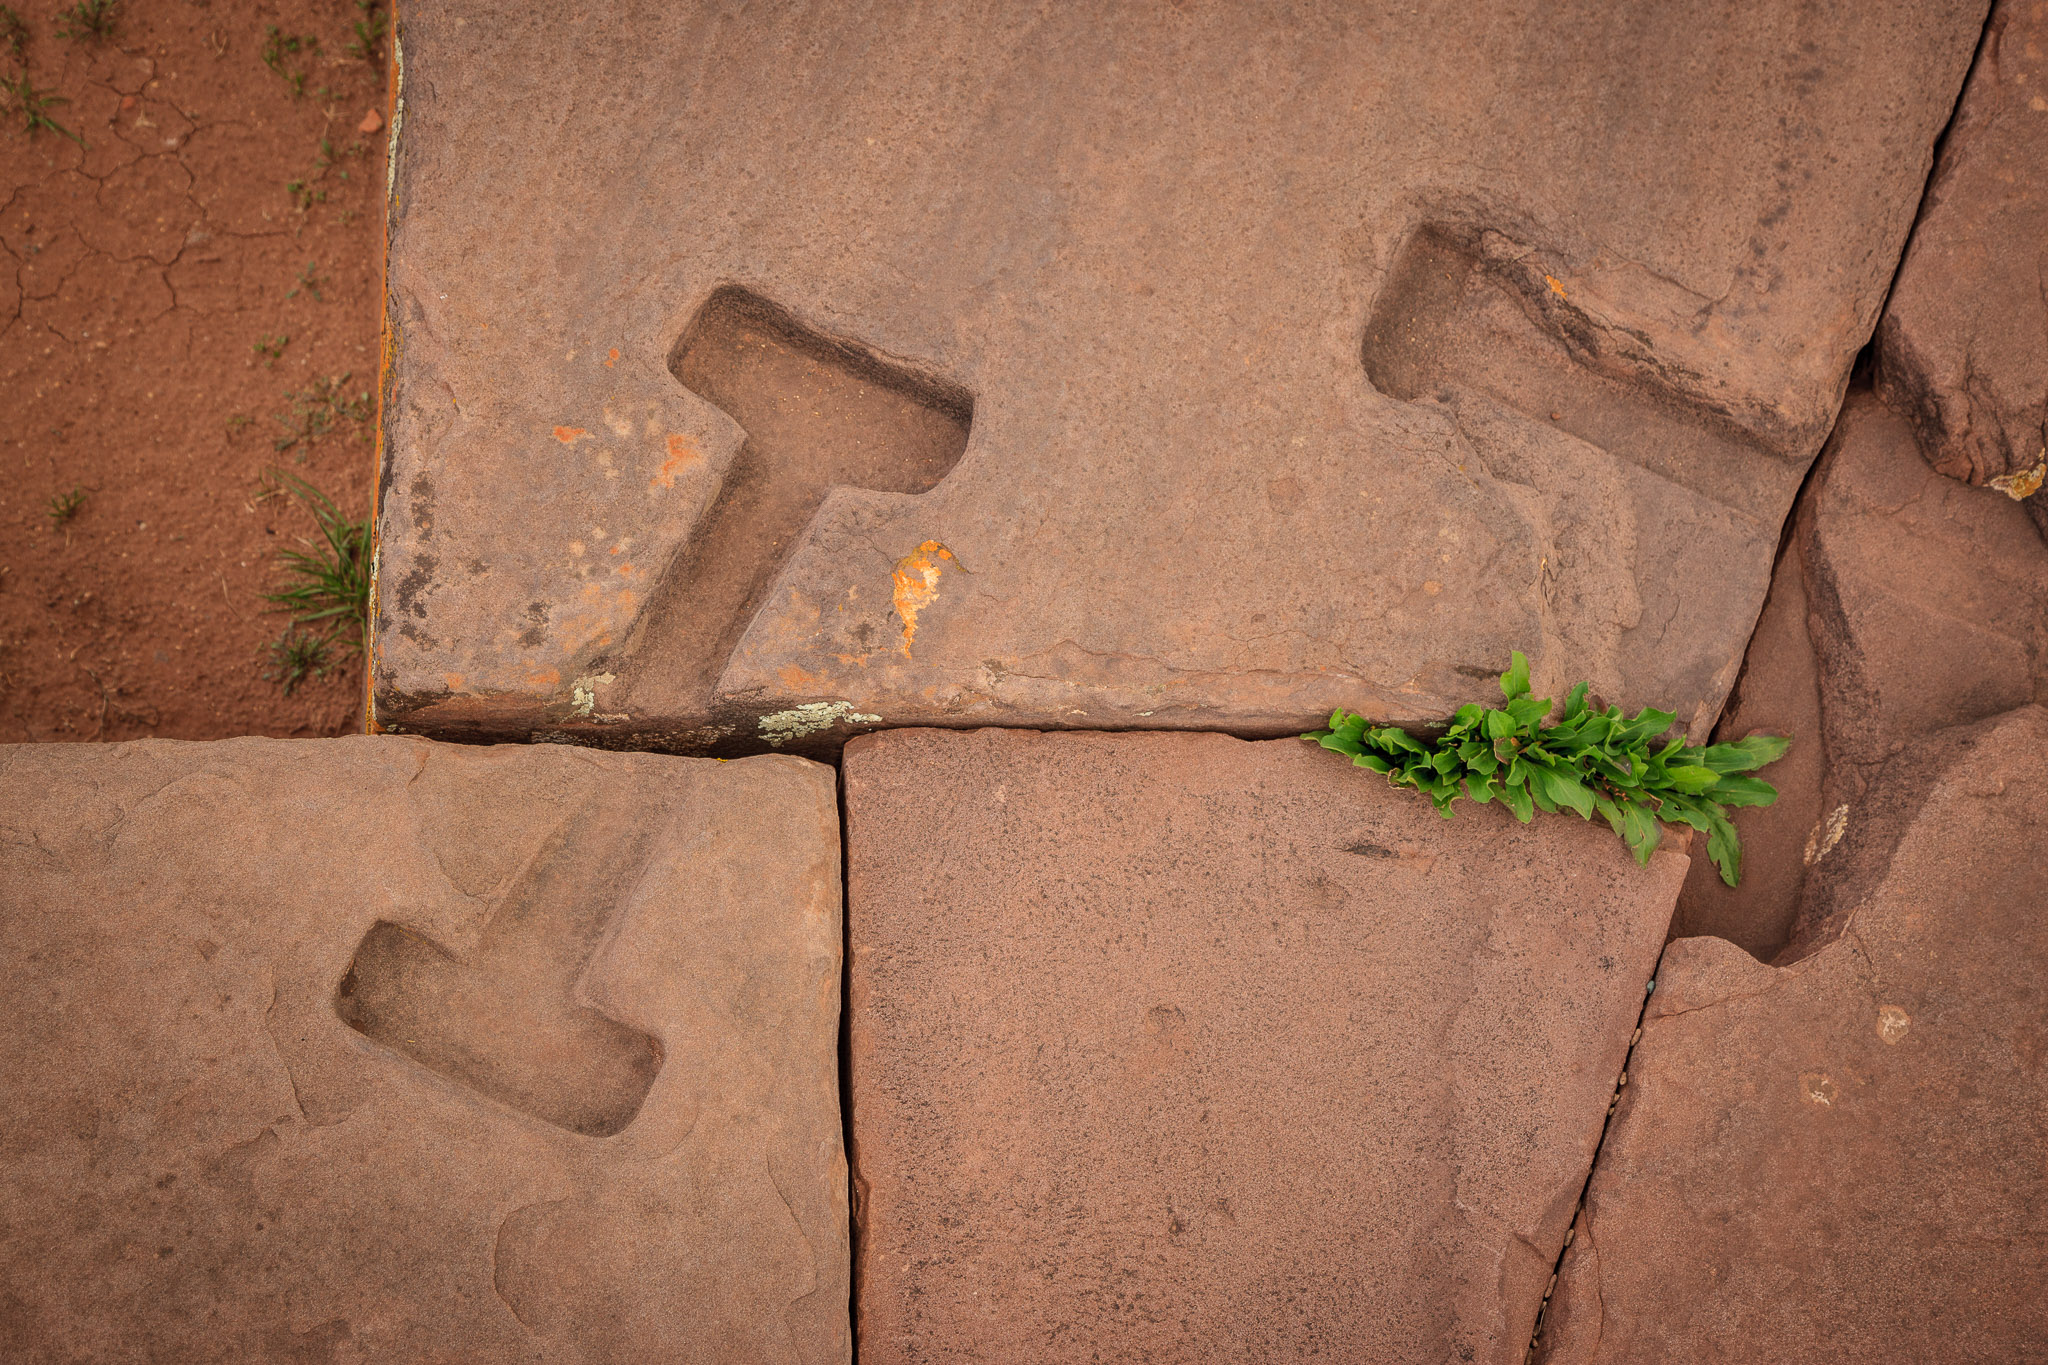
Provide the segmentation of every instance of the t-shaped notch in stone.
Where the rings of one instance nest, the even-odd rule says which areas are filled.
[[[663,1061],[661,1041],[575,1002],[575,987],[618,907],[644,868],[655,826],[631,812],[596,808],[572,816],[555,830],[491,912],[474,951],[463,961],[421,935],[396,923],[380,920],[366,934],[336,995],[339,1018],[371,1039],[502,1103],[578,1133],[604,1138],[620,1131],[635,1117]]]
[[[966,389],[883,359],[865,347],[811,331],[771,301],[731,285],[713,292],[671,352],[670,368],[682,384],[732,417],[747,434],[714,504],[665,572],[629,653],[625,698],[636,710],[699,714],[708,709],[724,666],[760,607],[769,585],[829,491],[838,486],[911,494],[929,491],[950,471],[965,450],[974,402]]]

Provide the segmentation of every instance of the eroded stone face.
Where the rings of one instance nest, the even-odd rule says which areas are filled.
[[[0,1068],[14,1103],[0,1155],[9,1359],[847,1360],[845,1201],[836,1063],[840,936],[836,807],[830,770],[786,757],[727,764],[538,747],[484,749],[362,739],[0,748],[0,967],[8,1002]]]
[[[1549,1361],[2026,1360],[2048,1339],[2048,1231],[2039,1214],[2048,1197],[2048,1114],[2039,1101],[2048,1046],[2048,919],[2041,914],[2048,867],[2041,812],[2048,807],[2048,711],[2032,706],[1909,746],[1874,783],[1866,814],[1808,880],[1807,900],[1819,917],[1811,953],[1782,968],[1762,965],[1719,938],[1681,939],[1664,955],[1622,1101],[1589,1189],[1586,1213],[1565,1261],[1543,1358]]]
[[[1547,688],[1589,677],[1606,696],[1712,723],[1763,597],[1781,520],[1873,322],[1979,27],[1979,6],[1894,3],[1787,10],[1735,4],[1718,13],[1438,5],[1370,15],[908,9],[552,11],[441,5],[407,17],[389,278],[393,348],[375,630],[376,715],[387,725],[453,736],[529,736],[698,751],[837,744],[851,729],[912,723],[1299,730],[1339,702],[1405,721],[1442,716],[1524,648]]]
[[[1979,485],[1991,485],[2027,506],[2037,526],[2048,534],[2048,498],[2038,494],[2048,470],[2048,300],[2040,284],[2048,267],[2048,155],[2048,12],[2033,2],[1996,4],[1879,331],[1879,380],[1887,399],[1912,421],[1925,457],[1945,474]]]
[[[1553,816],[1525,828],[1494,806],[1442,821],[1424,801],[1301,741],[1246,742],[1220,735],[919,731],[860,738],[845,750],[849,853],[851,1140],[862,1203],[856,1231],[862,1359],[1519,1361],[1586,1172],[1687,859],[1669,846],[1640,870],[1606,827]]]

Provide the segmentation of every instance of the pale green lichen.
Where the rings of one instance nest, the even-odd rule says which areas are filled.
[[[779,747],[786,742],[820,732],[841,721],[851,724],[876,724],[881,722],[881,716],[858,713],[850,702],[840,701],[806,703],[791,709],[760,717],[758,722],[760,734],[771,746]]]

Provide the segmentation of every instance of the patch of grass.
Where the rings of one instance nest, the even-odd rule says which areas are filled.
[[[302,293],[310,293],[316,301],[325,302],[320,286],[326,282],[326,277],[318,273],[316,262],[309,261],[297,277],[294,287],[287,291],[286,299],[298,297]]]
[[[342,164],[347,158],[364,156],[367,152],[367,145],[359,141],[349,143],[338,152],[329,138],[321,138],[313,170],[301,178],[287,182],[286,188],[294,208],[302,213],[310,210],[313,205],[326,202],[329,192],[323,184],[331,170],[342,182],[349,179],[349,170]]]
[[[261,53],[263,63],[285,81],[294,99],[303,97],[308,72],[307,67],[319,49],[318,38],[311,35],[286,34],[278,25],[268,25],[266,29],[266,41]]]
[[[289,335],[281,334],[262,338],[251,346],[252,352],[263,361],[265,368],[273,368],[276,361],[280,359],[291,339]]]
[[[319,537],[299,539],[300,548],[279,551],[283,581],[276,591],[262,594],[273,610],[290,613],[285,633],[273,647],[273,664],[291,680],[279,679],[288,691],[307,675],[320,676],[325,670],[328,650],[337,647],[356,652],[364,649],[370,581],[371,529],[368,518],[358,521],[347,516],[329,497],[305,481],[278,470],[269,476],[312,515]]]
[[[382,9],[370,0],[356,0],[356,6],[363,17],[351,24],[351,36],[345,45],[345,51],[351,56],[373,63],[381,60],[384,41],[388,31],[388,17]]]
[[[278,683],[287,697],[292,696],[297,687],[309,678],[324,678],[333,665],[329,637],[302,633],[289,626],[279,639],[269,644],[270,665],[263,674],[266,679]]]
[[[370,392],[366,388],[351,396],[345,387],[352,377],[351,371],[339,375],[316,378],[309,389],[298,391],[286,390],[284,397],[292,403],[291,414],[275,413],[272,418],[285,428],[284,434],[274,438],[273,450],[282,453],[301,445],[310,446],[333,431],[340,421],[349,421],[359,425],[369,420],[374,411]]]
[[[1742,851],[1726,808],[1770,805],[1777,797],[1770,783],[1745,775],[1781,757],[1791,740],[1758,734],[1730,743],[1690,746],[1682,734],[1663,742],[1677,720],[1674,713],[1647,708],[1626,719],[1619,707],[1592,708],[1583,681],[1571,690],[1557,724],[1546,724],[1553,701],[1531,698],[1527,659],[1517,650],[1500,682],[1506,709],[1463,705],[1442,737],[1422,739],[1394,726],[1373,726],[1363,717],[1338,708],[1326,728],[1303,736],[1428,796],[1446,819],[1461,796],[1482,804],[1498,798],[1524,824],[1537,811],[1571,810],[1587,820],[1599,812],[1644,865],[1661,840],[1660,821],[1686,824],[1707,834],[1707,852],[1727,885],[1739,882]]]
[[[0,90],[11,96],[22,119],[24,132],[31,137],[43,130],[49,130],[74,141],[82,148],[87,145],[83,137],[58,123],[44,111],[53,106],[69,103],[68,99],[38,90],[25,72],[12,80],[0,80]]]
[[[25,69],[27,64],[27,48],[31,35],[26,23],[8,6],[0,3],[0,52],[4,52],[14,63]]]
[[[54,529],[60,529],[71,523],[84,506],[88,496],[82,488],[74,486],[71,490],[54,495],[46,501],[46,515]]]
[[[56,18],[61,26],[56,31],[59,37],[74,41],[104,41],[112,37],[117,23],[120,0],[78,0],[75,4],[59,12]]]

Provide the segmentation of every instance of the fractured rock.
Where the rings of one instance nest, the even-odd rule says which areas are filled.
[[[1880,392],[1912,421],[1924,456],[1945,474],[1974,484],[1995,486],[2026,506],[2038,527],[2048,535],[2048,496],[2037,495],[2048,472],[2048,267],[2048,30],[2048,10],[2034,0],[2002,0],[1995,6],[1878,333]]]
[[[850,898],[849,1048],[861,1355],[867,1361],[1301,1360],[1519,1362],[1587,1169],[1687,859],[1669,844],[1640,870],[1606,827],[1553,816],[1525,828],[1496,806],[1441,820],[1425,802],[1300,741],[1250,742],[1219,735],[906,730],[858,739],[845,749]]]
[[[825,767],[774,756],[732,764],[543,747],[482,749],[360,737],[340,740],[0,747],[0,972],[6,999],[0,1075],[14,1104],[0,1144],[0,1337],[9,1361],[342,1359],[824,1361],[848,1359],[846,1205],[836,1061],[840,934],[835,782]]]
[[[1587,675],[1612,700],[1673,706],[1699,733],[1719,710],[1764,594],[1780,524],[1879,308],[1983,15],[1976,3],[1724,7],[1712,15],[1584,3],[1527,12],[1439,3],[1383,14],[1120,11],[845,5],[794,11],[639,5],[574,14],[463,1],[407,18],[387,300],[392,333],[373,668],[376,719],[394,729],[696,751],[833,746],[862,726],[931,723],[1298,732],[1341,703],[1407,722],[1444,716],[1522,647],[1552,691]]]
[[[2036,1358],[2048,1336],[2047,1108],[2041,1102],[2048,1049],[2048,915],[2043,914],[2048,874],[2048,711],[2030,706],[1919,742],[1888,763],[1871,788],[1867,820],[1851,827],[1806,890],[1817,924],[1794,961],[1766,967],[1719,938],[1680,939],[1668,949],[1550,1312],[1541,1358],[1550,1362],[2011,1361]]]

